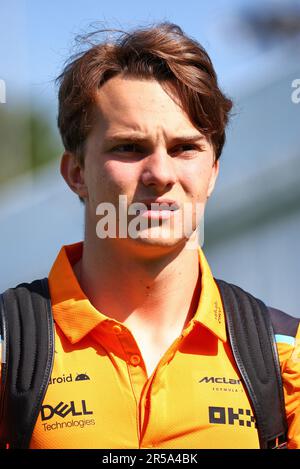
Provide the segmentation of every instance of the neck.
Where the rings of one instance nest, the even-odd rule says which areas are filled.
[[[198,303],[200,275],[199,270],[198,251],[182,247],[169,249],[161,247],[153,256],[149,256],[149,252],[154,251],[146,246],[147,257],[130,249],[117,248],[107,240],[100,240],[96,247],[87,242],[84,243],[82,259],[74,267],[75,273],[84,292],[96,309],[108,316],[129,326],[146,327],[154,332],[157,327],[177,329],[179,332],[193,315]]]

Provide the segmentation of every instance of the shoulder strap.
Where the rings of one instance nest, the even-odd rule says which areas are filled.
[[[268,307],[270,315],[273,328],[274,334],[280,336],[287,336],[295,338],[297,333],[300,322],[300,318],[296,318],[289,315],[280,310],[274,308]]]
[[[0,404],[0,447],[13,448],[25,448],[29,447],[31,436],[47,387],[53,363],[54,340],[52,311],[47,279],[33,281],[29,284],[24,283],[6,291],[0,296],[0,320],[4,359],[2,365]]]
[[[273,329],[271,321],[271,316],[265,304],[240,288],[220,280],[216,280],[222,299],[224,307],[228,334],[233,354],[252,403],[258,429],[260,447],[264,449],[270,448],[286,448],[287,436],[287,424],[285,410],[283,390],[280,367]]]

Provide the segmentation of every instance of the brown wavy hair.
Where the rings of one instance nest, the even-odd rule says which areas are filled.
[[[208,53],[199,43],[185,34],[179,26],[169,23],[162,23],[153,26],[128,32],[111,30],[100,30],[86,36],[86,40],[99,33],[115,33],[115,38],[98,43],[90,44],[89,49],[71,57],[57,81],[59,85],[59,101],[58,126],[65,149],[76,155],[83,166],[84,160],[84,144],[93,125],[96,91],[109,79],[120,74],[145,79],[154,79],[167,86],[171,86],[181,105],[195,127],[203,133],[213,145],[216,159],[220,157],[225,141],[225,130],[233,102],[223,94],[218,85],[216,73]]]

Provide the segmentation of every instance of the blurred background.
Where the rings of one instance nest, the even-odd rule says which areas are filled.
[[[300,297],[298,293],[300,270],[300,0],[188,0],[184,2],[175,0],[140,2],[136,0],[85,1],[57,0],[42,2],[35,0],[11,0],[0,4],[0,256],[1,261],[0,291],[21,282],[47,275],[61,245],[78,241],[83,238],[83,208],[76,196],[67,188],[59,174],[59,159],[62,147],[56,126],[57,104],[55,78],[61,72],[64,62],[74,51],[74,36],[91,31],[91,25],[100,20],[102,26],[126,29],[166,20],[179,24],[187,34],[201,42],[211,56],[222,88],[235,102],[234,114],[227,131],[227,141],[221,160],[221,172],[216,190],[207,207],[205,219],[205,236],[203,248],[215,276],[233,282],[272,305],[300,317]]]

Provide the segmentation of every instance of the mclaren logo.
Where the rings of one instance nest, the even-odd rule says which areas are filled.
[[[240,385],[241,383],[241,381],[237,379],[232,379],[225,377],[217,377],[209,376],[211,377],[206,376],[199,380],[199,383],[204,383],[221,384]]]

